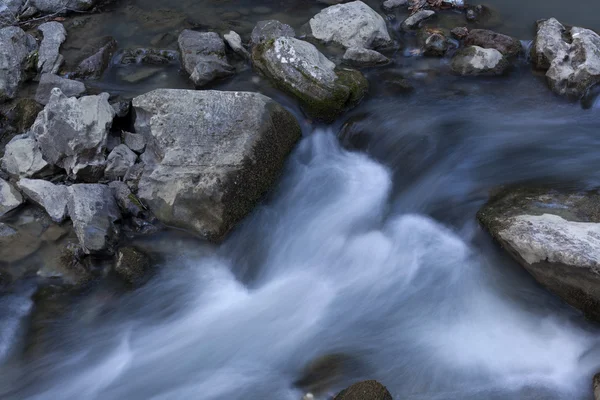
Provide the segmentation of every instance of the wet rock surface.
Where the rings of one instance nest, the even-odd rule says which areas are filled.
[[[359,382],[342,391],[335,396],[334,400],[392,400],[392,397],[386,387],[374,380]]]
[[[339,69],[310,43],[289,37],[281,37],[254,47],[253,52],[254,66],[264,75],[273,81],[278,87],[299,99],[308,113],[319,118],[330,120],[358,103],[366,93],[368,86],[368,82],[360,72],[347,69]]]
[[[64,221],[67,216],[68,191],[66,186],[62,185],[57,185],[45,180],[36,180],[23,178],[18,181],[18,187],[23,193],[27,199],[43,208],[54,222],[60,223]]]
[[[311,36],[324,43],[333,43],[346,48],[362,48],[375,49],[392,45],[393,43],[388,31],[385,21],[379,14],[364,3],[360,1],[353,1],[353,2],[332,6],[325,9],[310,20],[308,24]]]
[[[234,69],[228,62],[225,51],[225,44],[222,38],[216,32],[199,32],[188,30],[184,30],[178,38],[178,42],[184,68],[190,76],[190,78],[197,87],[205,86],[215,80],[225,78],[233,75]]]
[[[279,174],[286,157],[300,136],[300,129],[294,117],[271,99],[257,93],[235,92],[168,90],[156,90],[132,100],[137,117],[135,124],[136,133],[145,135],[148,145],[144,154],[153,153],[153,165],[147,165],[139,183],[138,196],[163,223],[188,230],[212,240],[221,240],[241,218],[246,215],[269,189]]]
[[[138,285],[143,281],[151,267],[151,262],[148,256],[140,250],[134,247],[126,247],[119,249],[116,258],[115,271],[128,283],[132,285]]]
[[[452,71],[458,74],[466,76],[489,75],[501,75],[507,70],[510,65],[503,55],[497,49],[486,49],[476,46],[471,46],[459,50],[452,59],[451,64]]]
[[[489,49],[495,49],[507,57],[516,57],[522,50],[521,42],[517,39],[503,34],[488,30],[482,29],[471,29],[464,40],[465,45],[470,46],[477,46]]]
[[[581,310],[589,317],[600,321],[600,271],[598,267],[600,260],[600,195],[595,192],[559,192],[546,189],[508,189],[493,197],[479,212],[477,216],[481,223],[508,253],[524,267],[537,281],[571,305]]]
[[[359,67],[368,67],[388,64],[390,61],[387,57],[380,53],[376,51],[368,49],[353,47],[355,48],[348,48],[343,56],[343,61],[352,66]]]

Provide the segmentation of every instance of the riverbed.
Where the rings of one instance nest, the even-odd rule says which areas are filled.
[[[591,400],[591,376],[600,370],[600,328],[541,287],[526,272],[499,249],[478,225],[474,215],[498,186],[515,184],[550,185],[557,188],[588,189],[599,187],[600,103],[593,99],[584,105],[552,95],[543,78],[522,59],[506,77],[468,79],[448,74],[448,60],[417,57],[400,50],[391,66],[364,71],[372,86],[368,97],[357,107],[328,126],[305,117],[295,100],[281,93],[248,68],[213,89],[259,91],[275,99],[295,114],[303,129],[303,138],[292,154],[275,189],[223,244],[215,246],[176,231],[135,239],[136,245],[162,255],[158,271],[142,288],[126,292],[105,283],[70,301],[66,311],[46,322],[35,358],[22,351],[33,288],[24,283],[22,288],[0,299],[0,399],[140,399],[257,399],[299,400],[305,392],[293,384],[310,361],[329,354],[342,354],[349,360],[343,372],[322,395],[322,399],[360,379],[376,379],[386,385],[395,399],[426,400]],[[234,29],[246,37],[256,21],[275,18],[298,28],[325,5],[290,0],[241,2],[134,0],[115,6],[93,22],[94,34],[112,34],[122,46],[150,46],[150,40],[173,30],[183,12],[185,21],[219,30]],[[562,1],[555,0],[517,1],[489,0],[503,22],[493,28],[526,41],[533,37],[535,19],[553,16],[573,24],[600,30],[600,3],[594,0]],[[116,64],[93,87],[131,96],[159,87],[192,88],[174,66],[139,84],[124,84]],[[389,71],[409,77],[415,90],[400,94],[378,84]],[[143,23],[136,10],[167,9],[164,26]],[[414,45],[412,37],[397,36],[407,50]],[[396,13],[390,26],[400,23],[403,13]],[[379,11],[379,2],[366,2]]]

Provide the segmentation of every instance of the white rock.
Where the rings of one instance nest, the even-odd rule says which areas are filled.
[[[64,59],[59,51],[62,44],[66,39],[66,31],[62,24],[58,22],[52,21],[41,24],[38,28],[43,34],[43,38],[39,48],[38,57],[38,71],[43,74],[49,73],[56,74],[63,63]]]
[[[40,176],[50,169],[50,166],[44,159],[41,151],[36,140],[26,135],[17,135],[5,146],[5,153],[1,163],[2,169],[9,173],[12,177],[17,178],[23,177],[28,178]]]
[[[243,46],[241,37],[234,31],[230,31],[229,33],[224,35],[224,39],[232,50],[237,54],[241,56],[246,59],[250,59],[250,54]]]

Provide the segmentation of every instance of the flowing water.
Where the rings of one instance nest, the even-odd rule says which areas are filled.
[[[554,96],[524,63],[505,78],[469,80],[435,72],[444,69],[444,62],[398,56],[396,68],[421,80],[411,95],[393,95],[375,84],[367,101],[331,126],[319,126],[304,117],[295,103],[247,71],[218,87],[224,89],[259,90],[277,99],[298,116],[305,135],[291,156],[278,186],[221,246],[213,246],[175,232],[138,240],[138,245],[163,254],[159,272],[143,287],[120,296],[109,287],[101,287],[69,304],[68,311],[46,327],[41,356],[24,358],[18,351],[32,305],[29,285],[0,299],[0,399],[166,400],[171,399],[300,399],[303,392],[293,386],[307,363],[323,355],[342,354],[351,361],[342,377],[327,389],[332,393],[357,380],[373,378],[385,383],[395,399],[428,400],[523,399],[591,400],[591,376],[600,370],[600,328],[585,321],[581,315],[541,288],[524,270],[502,253],[478,226],[474,215],[493,189],[505,184],[524,183],[583,189],[599,186],[600,107],[593,104],[587,109]],[[599,3],[530,1],[526,12],[544,17],[546,5],[584,22]],[[515,3],[493,2],[504,13],[517,12]],[[118,86],[113,75],[98,84],[105,87]],[[367,71],[370,81],[377,83],[382,70]]]

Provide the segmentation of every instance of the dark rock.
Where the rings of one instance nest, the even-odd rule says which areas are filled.
[[[448,50],[449,46],[447,38],[443,34],[436,32],[429,34],[425,40],[424,47],[424,53],[426,56],[439,57],[443,57]]]
[[[333,399],[335,400],[393,400],[391,395],[385,386],[374,380],[365,381],[357,383],[342,391]]]
[[[595,375],[593,379],[593,388],[594,400],[600,400],[600,373],[599,373]]]
[[[267,20],[265,21],[259,21],[252,31],[251,38],[251,42],[252,46],[280,37],[295,37],[296,34],[293,28],[276,20]]]
[[[402,22],[401,26],[403,30],[408,31],[415,30],[419,28],[423,22],[435,16],[435,11],[429,10],[422,10],[415,13]]]
[[[351,361],[350,357],[344,354],[335,353],[325,355],[317,358],[309,363],[304,369],[299,379],[294,382],[294,386],[302,389],[307,392],[318,395],[325,393],[343,378],[344,372],[347,366]]]
[[[132,192],[137,192],[138,190],[140,180],[144,171],[145,166],[144,163],[138,163],[130,167],[122,180],[125,182]]]
[[[139,199],[133,194],[125,182],[115,181],[108,184],[112,191],[113,195],[119,206],[121,210],[123,215],[130,215],[136,217],[140,216],[144,212],[144,207],[141,203]]]
[[[177,52],[173,50],[146,48],[132,48],[130,49],[125,49],[118,57],[118,62],[125,65],[130,64],[140,64],[163,65],[177,61],[179,57]]]
[[[217,33],[213,32],[199,32],[188,30],[184,30],[180,35],[178,39],[178,43],[181,54],[183,66],[196,86],[201,87],[215,80],[225,78],[233,75],[234,71],[233,67],[227,61],[225,50],[225,43]]]
[[[600,257],[600,195],[596,192],[581,193],[552,191],[545,189],[521,189],[517,188],[502,191],[492,198],[477,214],[479,221],[511,256],[517,260],[538,282],[573,306],[581,310],[590,318],[600,322],[600,274],[598,270],[598,261]]]
[[[119,275],[128,283],[134,285],[139,284],[146,276],[151,266],[151,262],[148,256],[141,251],[133,247],[125,247],[119,249],[115,266],[115,272]]]
[[[469,32],[468,28],[464,27],[457,27],[451,30],[451,32],[452,36],[459,40],[461,40],[465,38],[469,33]]]
[[[117,48],[117,43],[115,39],[111,37],[104,37],[87,48],[85,52],[93,52],[90,56],[81,61],[74,72],[71,77],[83,79],[96,79],[100,78],[109,65],[111,59]]]
[[[115,113],[115,117],[118,118],[123,118],[127,117],[130,111],[131,102],[128,100],[119,100],[121,101],[116,101],[110,103]]]
[[[502,34],[488,30],[482,29],[471,29],[464,41],[465,45],[470,46],[477,46],[490,49],[495,49],[507,57],[515,57],[522,51],[522,47],[521,43],[518,39]]]
[[[23,133],[30,129],[42,107],[34,99],[24,98],[20,98],[0,106],[0,156],[4,154],[4,149],[7,143],[17,134]]]
[[[136,114],[135,131],[146,136],[147,148],[144,154],[151,164],[147,164],[139,185],[137,195],[155,216],[163,223],[192,231],[211,240],[222,240],[238,221],[248,214],[277,178],[288,154],[301,135],[298,123],[291,114],[269,98],[256,93],[236,92],[171,90],[159,89],[133,99],[133,106]]]

